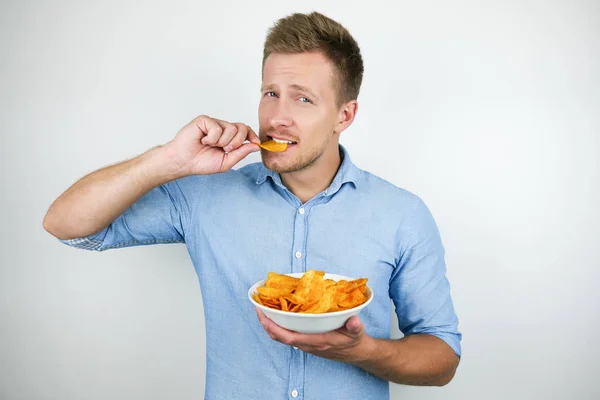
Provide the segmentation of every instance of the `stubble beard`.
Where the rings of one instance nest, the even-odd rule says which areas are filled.
[[[280,174],[297,172],[308,168],[314,165],[321,157],[325,152],[331,140],[333,135],[329,135],[321,147],[313,148],[307,155],[300,154],[296,160],[291,160],[289,164],[285,165],[279,164],[277,158],[279,157],[278,153],[271,153],[261,148],[261,157],[264,165],[269,169]]]

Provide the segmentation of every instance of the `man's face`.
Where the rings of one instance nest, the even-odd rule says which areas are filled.
[[[263,162],[267,168],[280,173],[292,173],[318,164],[323,155],[338,151],[338,143],[339,133],[335,132],[340,115],[340,109],[337,105],[333,81],[333,67],[329,61],[322,53],[310,52],[311,53],[288,54],[272,53],[265,62],[259,109],[259,136],[262,142],[273,138],[292,142],[284,152],[277,153],[261,150]]]

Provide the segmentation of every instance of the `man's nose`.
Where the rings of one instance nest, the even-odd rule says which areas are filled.
[[[283,100],[279,100],[276,107],[275,107],[273,115],[269,118],[269,122],[272,127],[277,129],[278,128],[289,128],[292,124],[292,119],[290,111],[286,101]]]

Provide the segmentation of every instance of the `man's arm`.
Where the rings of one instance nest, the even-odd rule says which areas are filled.
[[[43,220],[43,226],[50,233],[61,240],[65,240],[89,236],[98,232],[106,227],[145,194],[157,186],[188,175],[197,174],[201,175],[223,172],[231,168],[250,153],[258,150],[258,138],[252,129],[243,124],[233,124],[203,116],[199,116],[181,129],[173,140],[165,145],[154,148],[135,158],[94,172],[79,180],[54,201]],[[251,143],[243,144],[248,139]]]
[[[453,378],[459,363],[459,358],[445,342],[435,336],[424,334],[416,334],[396,340],[376,339],[367,336],[362,348],[358,347],[355,355],[356,359],[352,363],[381,378],[400,384],[422,386],[443,386],[449,383]]]
[[[55,200],[49,209],[43,221],[43,225],[46,230],[58,239],[65,240],[89,236],[96,233],[106,227],[143,195],[159,185],[166,183],[178,177],[178,170],[165,154],[165,149],[161,145],[135,158],[94,172],[84,177],[74,184]]]
[[[426,334],[415,334],[396,340],[372,338],[365,333],[363,324],[357,316],[350,318],[344,327],[335,331],[319,334],[303,334],[284,329],[266,317],[262,311],[256,309],[259,320],[272,339],[324,358],[351,363],[381,378],[400,384],[426,386],[443,386],[450,382],[454,375],[458,365],[459,359],[450,346],[440,339],[434,336]]]

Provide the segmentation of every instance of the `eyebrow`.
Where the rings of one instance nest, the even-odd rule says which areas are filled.
[[[319,98],[319,96],[318,96],[308,88],[305,86],[300,85],[296,84],[291,84],[290,87],[296,90],[305,92],[309,94],[311,96],[315,98]],[[272,84],[261,87],[261,91],[269,90],[273,90],[277,88],[275,84]]]

